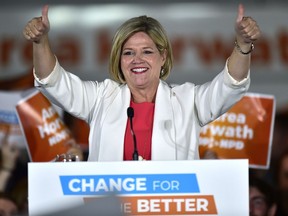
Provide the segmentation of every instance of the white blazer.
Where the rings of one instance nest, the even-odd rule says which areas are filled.
[[[192,83],[185,83],[181,85],[170,86],[165,81],[160,81],[157,92],[155,103],[154,119],[152,137],[152,160],[184,160],[199,159],[198,146],[199,134],[202,126],[214,120],[229,109],[233,105],[246,93],[250,84],[250,76],[239,82],[236,81],[228,74],[227,63],[222,72],[217,75],[212,81],[198,86]],[[83,81],[73,74],[66,71],[57,62],[53,71],[48,77],[40,81],[35,75],[35,86],[51,101],[73,115],[82,119],[88,122],[90,126],[89,143],[89,161],[122,161],[124,149],[124,138],[127,121],[127,108],[129,107],[131,96],[130,90],[126,84],[119,84],[109,79],[102,82],[92,81]]]

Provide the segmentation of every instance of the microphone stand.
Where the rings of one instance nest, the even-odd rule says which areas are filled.
[[[132,119],[134,116],[134,109],[132,107],[128,107],[127,112],[128,117],[130,121],[130,126],[132,137],[133,135],[134,151],[132,157],[133,160],[139,160],[139,156],[137,148],[137,144],[136,137],[133,127]]]

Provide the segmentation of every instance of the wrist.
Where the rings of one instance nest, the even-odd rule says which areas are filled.
[[[235,47],[237,51],[244,55],[247,55],[251,53],[254,49],[254,44],[252,43],[246,43],[243,45],[242,43],[240,46],[238,42],[236,38],[235,43]]]

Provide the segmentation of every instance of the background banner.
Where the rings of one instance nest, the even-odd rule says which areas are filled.
[[[234,26],[238,8],[238,4],[222,4],[212,3],[186,3],[140,4],[85,4],[49,5],[49,15],[51,27],[49,34],[52,47],[62,66],[83,79],[96,80],[100,81],[108,77],[108,62],[111,46],[112,38],[118,27],[126,20],[135,16],[146,15],[154,17],[162,23],[167,32],[173,48],[174,60],[174,67],[168,81],[172,83],[181,83],[189,81],[199,84],[211,80],[223,67],[234,46],[235,35]],[[255,48],[252,54],[251,81],[250,91],[265,94],[271,94],[275,96],[278,109],[288,106],[288,94],[282,94],[288,91],[288,30],[288,5],[264,4],[251,5],[245,4],[245,16],[251,16],[256,20],[262,32],[262,37],[255,42]],[[32,74],[32,44],[24,39],[22,31],[26,23],[33,17],[41,16],[42,5],[39,1],[38,5],[24,7],[16,5],[0,8],[0,57],[0,78],[2,82],[21,77],[25,80],[26,74]],[[5,21],[9,19],[9,26]]]

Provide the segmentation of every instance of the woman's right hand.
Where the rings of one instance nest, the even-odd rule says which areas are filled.
[[[25,38],[29,41],[37,43],[40,43],[43,38],[46,37],[50,29],[50,25],[48,17],[48,5],[45,5],[42,9],[42,16],[40,17],[35,17],[29,21],[26,25],[23,30],[23,34]]]

